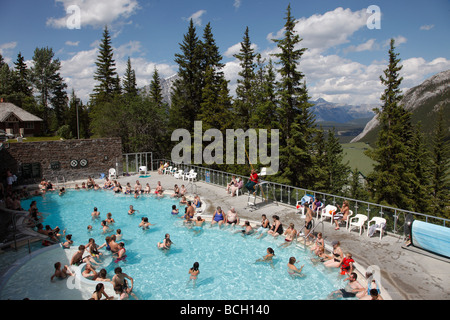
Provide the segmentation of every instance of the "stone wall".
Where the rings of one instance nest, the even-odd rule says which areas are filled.
[[[88,175],[97,180],[102,172],[107,176],[110,168],[116,168],[118,171],[118,175],[122,174],[122,143],[120,138],[107,138],[105,139],[90,139],[35,142],[9,143],[9,148],[3,148],[0,151],[0,169],[2,173],[9,167],[19,178],[19,182],[27,183],[36,182],[43,178],[55,182],[57,177],[61,183],[63,176],[66,181],[81,179],[87,179]]]

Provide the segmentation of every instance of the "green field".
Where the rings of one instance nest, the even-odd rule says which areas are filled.
[[[348,160],[350,168],[353,170],[356,168],[366,177],[373,169],[374,161],[364,154],[364,151],[372,148],[368,144],[361,142],[357,142],[355,143],[345,143],[341,144],[343,148],[344,152],[344,158],[343,160],[345,164]]]

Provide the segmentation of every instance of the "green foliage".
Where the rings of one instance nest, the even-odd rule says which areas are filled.
[[[282,130],[280,133],[280,167],[282,171],[276,179],[280,182],[307,188],[313,186],[313,173],[312,140],[315,132],[314,117],[310,109],[313,106],[308,102],[309,98],[303,74],[297,68],[300,63],[300,60],[306,48],[296,49],[302,40],[296,32],[295,29],[296,20],[291,15],[290,4],[287,9],[286,22],[284,28],[284,38],[273,40],[277,45],[281,52],[273,55],[279,60],[276,63],[281,66],[278,71],[282,79],[277,83],[278,95],[278,117]]]
[[[414,175],[410,168],[410,154],[411,150],[410,146],[412,134],[411,132],[410,115],[400,103],[402,97],[400,87],[402,79],[399,75],[402,66],[398,65],[401,59],[397,58],[398,54],[394,52],[394,41],[392,38],[389,53],[389,63],[388,67],[384,72],[384,77],[380,75],[380,79],[386,88],[381,97],[383,104],[381,110],[377,109],[375,110],[380,122],[380,129],[375,149],[366,154],[376,162],[374,172],[369,175],[369,181],[375,199],[378,203],[385,202],[392,206],[408,209],[412,207],[413,202],[411,198],[412,191],[410,182]]]
[[[93,99],[99,101],[108,100],[112,98],[113,94],[117,92],[120,87],[120,84],[118,76],[116,72],[115,61],[113,55],[113,49],[111,43],[111,37],[107,26],[105,26],[102,40],[99,47],[99,52],[96,63],[97,68],[94,75],[94,79],[98,82],[94,89],[94,92],[92,96]]]

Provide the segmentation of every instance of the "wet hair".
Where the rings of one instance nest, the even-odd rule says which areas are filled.
[[[98,283],[95,288],[95,289],[94,293],[98,292],[103,289],[104,286],[103,283]]]
[[[121,234],[121,229],[118,229],[116,230],[117,234]]]
[[[115,274],[122,273],[122,271],[121,267],[116,267],[114,270],[114,272]]]
[[[98,276],[99,274],[99,277],[104,279],[105,278],[106,278],[107,273],[106,268],[105,270],[104,268],[100,270]]]
[[[270,247],[267,248],[267,249],[270,254],[275,255],[274,250]]]
[[[292,264],[294,264],[296,261],[295,257],[290,257],[289,259],[289,263]]]
[[[192,266],[191,270],[196,271],[199,269],[199,263],[198,262],[194,262],[193,267]]]
[[[58,269],[61,265],[61,263],[60,262],[56,262],[54,265],[55,269]]]

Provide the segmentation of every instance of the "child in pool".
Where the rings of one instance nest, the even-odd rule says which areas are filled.
[[[270,263],[272,268],[274,268],[273,261],[273,256],[275,256],[274,251],[271,247],[268,247],[267,250],[267,254],[262,258],[256,260],[255,262],[266,262]]]
[[[179,213],[179,209],[176,208],[176,205],[172,205],[172,209],[171,214],[173,215],[177,215]]]
[[[190,268],[188,273],[190,274],[189,282],[192,281],[193,281],[193,287],[195,288],[196,283],[197,279],[198,276],[200,272],[199,269],[199,263],[197,262],[195,262],[192,268]]]

